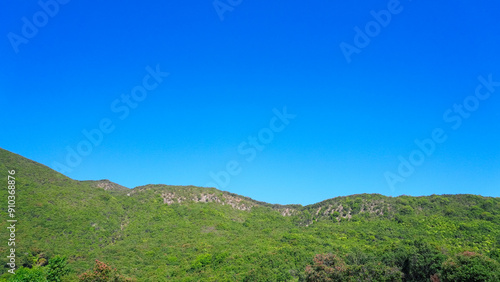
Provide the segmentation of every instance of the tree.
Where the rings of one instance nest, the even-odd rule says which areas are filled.
[[[402,281],[403,273],[396,267],[390,267],[377,260],[377,258],[370,254],[368,254],[359,249],[354,249],[352,252],[346,255],[346,261],[348,265],[349,279],[356,281]]]
[[[495,281],[500,281],[500,263],[481,254],[466,251],[448,259],[443,264],[441,276],[443,282],[452,281],[456,282]]]
[[[433,248],[428,244],[422,241],[418,240],[413,242],[413,247],[411,251],[406,258],[404,263],[403,272],[405,275],[405,281],[422,281],[430,279],[430,276],[436,274],[439,270],[442,263],[444,259],[444,257],[438,250]]]

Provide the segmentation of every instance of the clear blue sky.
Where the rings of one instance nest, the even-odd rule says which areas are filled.
[[[500,197],[500,47],[500,3],[496,1],[358,1],[218,1],[215,8],[212,1],[42,1],[44,8],[35,1],[5,0],[0,11],[2,39],[0,43],[0,147],[14,152],[61,171],[68,176],[80,180],[106,178],[130,188],[151,183],[206,186],[213,183],[225,190],[268,202],[309,204],[337,196],[361,193],[379,193],[391,196],[469,193]],[[425,153],[413,141],[431,138],[436,127],[442,130],[434,149]],[[100,128],[113,132],[93,134],[95,145],[81,132]],[[285,108],[290,118],[285,123],[275,116]],[[412,157],[415,164],[412,170],[403,164]],[[133,92],[138,100],[119,100]],[[249,143],[248,136],[257,136],[256,146]],[[73,149],[79,157],[68,157]],[[218,177],[219,184],[210,176],[211,172]]]

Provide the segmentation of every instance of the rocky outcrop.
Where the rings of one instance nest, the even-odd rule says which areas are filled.
[[[283,217],[284,216],[292,216],[298,214],[298,211],[296,209],[290,208],[284,208],[282,209],[277,209]]]
[[[222,205],[228,205],[235,209],[242,210],[250,210],[255,204],[246,201],[238,197],[233,196],[222,193],[219,196],[214,193],[203,193],[198,195],[191,198],[187,198],[182,196],[177,196],[175,192],[165,192],[161,194],[164,204],[170,205],[174,203],[182,203],[187,201],[191,202],[200,203],[206,203],[213,202],[218,203]]]
[[[106,179],[102,180],[92,181],[82,181],[85,182],[89,183],[94,187],[103,189],[107,191],[130,191],[130,189]]]

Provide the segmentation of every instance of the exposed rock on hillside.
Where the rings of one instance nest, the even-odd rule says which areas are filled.
[[[175,203],[180,203],[188,201],[199,203],[199,202],[204,203],[213,202],[218,203],[222,205],[228,205],[235,209],[242,210],[250,210],[255,204],[250,203],[240,198],[229,195],[223,193],[219,196],[213,193],[203,193],[198,196],[190,197],[192,198],[187,198],[182,196],[178,196],[175,192],[166,192],[161,194],[164,201],[164,203],[169,205]]]
[[[99,188],[101,188],[107,191],[129,191],[130,189],[128,188],[113,182],[107,179],[103,179],[105,180],[100,180],[92,181],[93,180],[86,181],[81,181],[85,183],[89,183],[93,186]]]

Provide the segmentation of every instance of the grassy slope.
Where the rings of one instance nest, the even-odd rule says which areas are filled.
[[[67,255],[73,272],[71,279],[91,267],[94,259],[105,261],[115,267],[124,275],[150,281],[178,280],[195,281],[206,279],[233,280],[294,280],[302,273],[306,265],[311,263],[314,254],[328,252],[345,253],[357,250],[380,256],[410,246],[414,240],[421,239],[445,253],[454,253],[464,250],[476,251],[497,259],[500,242],[500,199],[468,195],[453,195],[422,197],[402,197],[392,198],[379,195],[356,195],[331,199],[309,206],[287,206],[271,205],[211,188],[147,185],[127,191],[116,184],[108,183],[109,191],[98,187],[97,182],[72,180],[42,165],[0,148],[0,179],[7,179],[7,170],[15,169],[17,185],[17,254],[20,258],[34,246],[51,255]],[[198,203],[194,200],[208,194],[231,198],[252,206],[251,211],[241,210],[215,202]],[[164,204],[163,194],[170,193],[184,199],[182,203]],[[7,254],[7,232],[0,232],[0,253]],[[0,230],[6,230],[6,209],[0,208]],[[283,216],[279,214],[286,208],[294,210],[295,216]],[[7,199],[7,189],[0,189],[0,199]],[[2,254],[1,263],[6,262]]]

